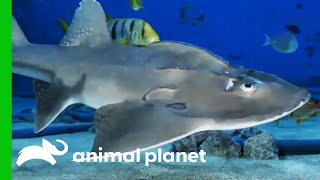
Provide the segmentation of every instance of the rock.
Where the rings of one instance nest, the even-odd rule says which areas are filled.
[[[31,110],[33,109],[26,109],[22,110],[22,111],[18,113],[13,115],[12,118],[14,123],[21,122],[34,122],[35,118],[35,113]]]
[[[67,113],[74,111],[77,111],[91,113],[95,113],[96,110],[95,109],[85,105],[81,104],[74,104],[70,106],[66,109]]]
[[[94,117],[94,113],[83,112],[79,111],[73,111],[72,113],[68,113],[68,115],[70,115],[73,119],[77,119],[80,122],[93,122]]]
[[[66,110],[66,111],[71,110],[78,109],[84,106],[85,106],[85,105],[77,103],[75,104],[73,104],[67,107]]]
[[[212,132],[208,138],[201,144],[200,148],[205,151],[207,155],[217,156],[222,157],[229,157],[227,158],[236,157],[240,157],[241,151],[241,145],[233,140],[230,135],[227,134],[222,131],[212,131]]]
[[[248,138],[244,143],[244,155],[247,156],[248,156],[255,160],[262,160],[275,159],[279,159],[278,154],[278,149],[276,143],[274,139],[270,133],[261,133],[263,134],[259,134],[256,136]]]
[[[33,113],[33,110],[28,108],[26,109],[24,109],[19,112],[21,113]]]
[[[62,114],[58,116],[55,121],[58,122],[64,123],[67,124],[72,124],[78,122],[77,120],[73,118],[69,115],[65,114]]]
[[[96,109],[92,108],[88,106],[82,105],[84,106],[82,106],[76,110],[83,112],[94,113],[95,113]]]
[[[95,134],[96,132],[94,124],[93,126],[88,129],[88,132]]]
[[[84,105],[82,104],[76,104],[69,106],[65,112],[66,114],[71,116],[74,120],[75,119],[80,122],[92,122],[94,117],[95,109],[92,108]]]
[[[12,123],[18,123],[27,122],[25,120],[18,118],[14,118],[13,116],[12,121]]]
[[[240,135],[241,131],[240,129],[236,129],[230,134],[231,136],[232,137]]]
[[[204,132],[199,132],[186,137],[173,143],[171,151],[176,152],[196,152],[200,150],[200,146],[205,139],[210,135],[210,131],[202,131]]]
[[[35,118],[35,116],[33,115],[24,115],[26,116],[15,117],[14,115],[13,120],[13,122],[26,122],[30,123],[34,122]]]
[[[259,130],[260,129],[253,127],[249,127],[251,128],[242,129],[239,136],[241,137],[239,138],[245,139],[249,139],[247,138],[253,137],[264,132],[265,131]]]

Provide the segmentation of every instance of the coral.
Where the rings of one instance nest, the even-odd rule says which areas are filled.
[[[276,143],[274,139],[270,133],[261,133],[256,136],[248,138],[244,143],[244,155],[246,156],[250,156],[252,159],[257,160],[277,159],[279,159],[278,154],[278,149]]]
[[[93,126],[88,129],[88,132],[95,134],[96,132],[94,124]]]
[[[233,140],[231,136],[226,133],[222,131],[212,131],[212,132],[208,138],[201,144],[200,148],[205,151],[208,155],[231,158],[232,157],[239,157],[241,153],[241,145]]]
[[[199,147],[206,138],[210,135],[210,131],[202,131],[204,132],[199,132],[191,135],[187,137],[177,141],[172,144],[172,148],[171,151],[176,152],[196,152],[200,150]]]

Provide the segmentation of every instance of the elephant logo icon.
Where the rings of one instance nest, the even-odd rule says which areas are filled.
[[[27,161],[34,159],[39,159],[44,160],[48,162],[52,165],[53,165],[57,162],[56,161],[52,155],[59,156],[66,154],[68,151],[68,145],[63,141],[59,139],[56,139],[57,142],[61,143],[64,147],[64,149],[62,151],[58,150],[55,146],[50,143],[50,142],[43,138],[42,141],[42,147],[40,146],[28,146],[24,148],[18,153],[20,155],[19,156],[16,162],[17,165],[20,166]]]

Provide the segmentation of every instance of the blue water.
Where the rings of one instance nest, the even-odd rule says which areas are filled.
[[[160,36],[161,40],[171,40],[182,41],[194,44],[210,50],[223,57],[231,63],[275,74],[296,84],[312,88],[320,86],[320,42],[306,42],[304,38],[314,36],[320,29],[320,12],[318,7],[320,2],[313,0],[284,0],[280,1],[274,0],[263,0],[259,1],[247,0],[240,1],[228,0],[211,1],[211,0],[190,1],[180,0],[147,0],[143,2],[145,8],[138,11],[133,11],[126,0],[102,0],[100,2],[107,13],[113,17],[142,18],[151,24]],[[79,1],[75,0],[31,0],[27,1],[13,0],[13,13],[29,40],[34,43],[58,43],[63,36],[63,32],[56,19],[61,18],[70,23],[71,19]],[[295,52],[291,54],[282,54],[269,47],[261,47],[265,40],[264,34],[276,35],[285,31],[284,25],[292,24],[296,25],[300,28],[301,32],[297,37],[299,44],[299,49]],[[191,2],[193,7],[190,11],[190,16],[196,16],[205,13],[206,17],[204,23],[196,26],[179,23],[179,18],[180,8],[186,4],[186,2]],[[315,48],[313,57],[309,58],[305,49],[308,45]],[[296,9],[296,3],[303,3],[303,9]],[[14,83],[14,90],[19,90],[21,85]],[[231,54],[240,57],[235,59],[227,58]],[[31,87],[28,82],[24,87],[31,91]],[[14,82],[19,81],[14,76]]]

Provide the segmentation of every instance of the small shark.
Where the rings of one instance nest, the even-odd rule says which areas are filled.
[[[257,71],[240,68],[230,65],[216,56],[200,48],[188,44],[176,42],[160,42],[144,47],[134,47],[112,43],[108,31],[103,9],[96,0],[82,0],[76,11],[68,32],[63,38],[59,45],[43,45],[29,43],[23,33],[15,19],[13,17],[12,47],[12,58],[13,72],[36,79],[34,83],[34,90],[37,98],[35,132],[41,131],[48,125],[68,106],[75,103],[82,103],[107,113],[104,108],[110,105],[134,101],[137,107],[153,107],[154,119],[141,118],[135,122],[127,123],[130,118],[130,112],[126,113],[126,121],[117,118],[105,122],[96,137],[94,147],[106,144],[100,138],[113,142],[117,141],[115,146],[108,145],[108,149],[120,152],[130,151],[137,147],[146,149],[181,138],[195,132],[206,130],[218,130],[244,128],[270,122],[285,116],[301,106],[309,100],[310,94],[306,90],[291,84],[273,75]],[[105,116],[98,113],[103,121]]]
[[[261,76],[267,81],[261,81],[255,78],[247,76],[232,78],[215,74],[210,74],[194,71],[185,71],[173,72],[167,71],[166,73],[186,78],[176,83],[174,87],[164,87],[153,89],[144,96],[141,100],[124,102],[103,106],[97,110],[95,118],[95,124],[96,134],[93,146],[92,151],[97,152],[101,152],[100,148],[108,152],[130,152],[139,148],[143,151],[176,141],[182,138],[201,131],[216,130],[228,130],[246,128],[270,122],[275,120],[295,110],[303,105],[310,96],[308,92],[285,81],[280,79],[275,76],[254,71],[246,72],[256,76]]]

